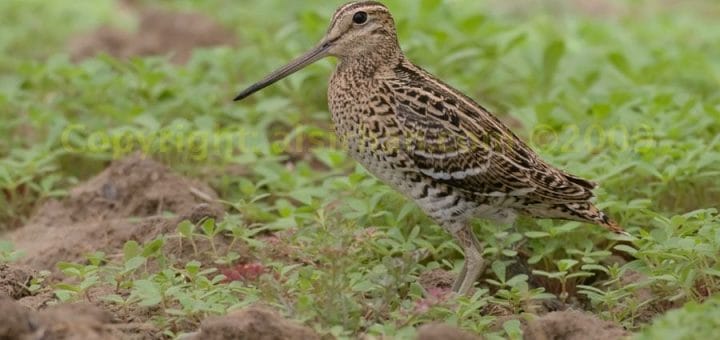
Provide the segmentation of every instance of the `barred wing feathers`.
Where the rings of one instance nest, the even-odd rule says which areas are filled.
[[[400,64],[396,69],[397,77],[386,84],[391,90],[395,105],[396,115],[405,139],[404,146],[408,155],[423,174],[461,190],[480,196],[522,196],[538,203],[558,203],[585,202],[593,197],[592,190],[595,184],[564,172],[546,163],[525,143],[488,111],[472,100],[429,74],[414,66]]]

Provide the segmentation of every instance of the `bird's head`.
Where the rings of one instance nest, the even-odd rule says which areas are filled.
[[[329,44],[328,54],[342,58],[362,57],[370,54],[381,53],[386,50],[397,48],[397,37],[395,25],[393,18],[387,7],[376,1],[350,2],[336,10],[327,33],[323,40],[324,43]]]
[[[334,56],[342,59],[365,58],[373,56],[379,61],[401,53],[399,48],[394,20],[386,6],[376,1],[358,1],[348,3],[340,7],[333,16],[329,29],[319,44],[309,51],[282,67],[278,69],[240,93],[234,100],[241,100],[258,91],[327,56]]]

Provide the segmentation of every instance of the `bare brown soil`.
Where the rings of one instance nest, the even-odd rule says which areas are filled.
[[[101,27],[94,31],[76,37],[68,44],[73,61],[78,61],[96,56],[101,53],[105,53],[121,59],[137,56],[160,56],[169,55],[172,61],[179,64],[187,62],[191,56],[194,49],[221,46],[234,46],[237,41],[235,34],[206,16],[198,13],[168,11],[161,9],[142,7],[132,1],[121,1],[120,6],[132,13],[138,19],[138,26],[136,32],[129,32],[110,27]]]
[[[0,339],[45,339],[49,340],[70,339],[76,340],[126,339],[122,332],[113,325],[113,319],[112,315],[94,306],[85,304],[66,304],[53,306],[41,311],[34,311],[25,307],[9,298],[0,296],[0,313],[3,317],[0,323]],[[138,339],[143,337],[132,337]]]
[[[242,340],[246,339],[271,340],[277,339],[298,340],[313,340],[322,338],[313,330],[283,318],[276,313],[268,309],[261,307],[250,307],[245,309],[232,312],[226,316],[209,318],[202,322],[200,331],[185,338],[185,340],[228,340],[235,339]]]
[[[14,299],[19,299],[30,294],[27,288],[34,274],[32,269],[20,266],[0,264],[0,296],[10,297]]]
[[[418,279],[420,284],[425,290],[438,289],[451,289],[456,275],[451,272],[441,269],[435,269],[430,271],[422,273],[421,274]]]
[[[602,320],[591,314],[579,311],[571,310],[559,312],[553,312],[529,322],[524,328],[524,338],[527,340],[548,340],[552,339],[561,340],[606,340],[623,339],[631,334],[619,325],[608,321]]]
[[[100,297],[115,293],[112,287],[93,287],[85,294],[89,305],[65,304],[54,305],[57,301],[49,287],[32,294],[28,289],[29,283],[39,270],[57,271],[56,264],[60,261],[83,263],[85,254],[100,250],[109,255],[109,259],[119,258],[125,241],[133,240],[144,244],[162,234],[173,234],[178,223],[186,219],[197,222],[207,218],[222,218],[223,206],[217,202],[217,194],[206,184],[180,176],[161,164],[137,154],[114,162],[103,172],[72,189],[66,198],[47,202],[40,207],[25,226],[6,235],[26,255],[17,264],[0,266],[0,294],[15,300],[5,299],[2,307],[11,317],[0,319],[0,330],[13,335],[7,339],[35,339],[40,333],[44,339],[157,339],[159,331],[147,321],[152,317],[152,311],[121,307],[102,301]],[[176,239],[167,239],[167,254],[182,262],[192,259],[195,250],[182,247]],[[198,253],[206,251],[208,246],[198,242]],[[217,244],[225,251],[229,243],[221,240]],[[59,277],[48,279],[55,282]]]
[[[483,339],[482,337],[475,335],[446,324],[438,323],[422,325],[418,330],[417,339],[420,340],[479,340]]]
[[[86,254],[95,251],[103,251],[108,254],[116,254],[129,239],[140,243],[147,242],[164,233],[173,233],[178,223],[185,219],[196,222],[205,218],[222,218],[223,208],[217,201],[217,194],[204,183],[188,179],[172,172],[164,166],[138,154],[112,163],[110,167],[95,177],[71,190],[69,196],[60,201],[52,200],[42,205],[30,219],[27,225],[10,233],[7,237],[26,255],[19,263],[35,269],[54,270],[58,261],[82,262]],[[174,255],[181,256],[192,249],[175,249]]]

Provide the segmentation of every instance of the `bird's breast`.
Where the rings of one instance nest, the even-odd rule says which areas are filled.
[[[348,137],[376,138],[384,134],[384,128],[393,112],[390,102],[389,94],[382,91],[380,83],[372,78],[361,77],[352,73],[338,70],[332,76],[328,89],[328,105],[332,115],[337,135],[342,139]]]
[[[350,155],[376,176],[387,182],[392,182],[397,179],[393,173],[402,171],[407,165],[407,159],[401,147],[402,133],[398,126],[390,92],[383,89],[382,82],[369,78],[363,78],[353,74],[340,71],[336,71],[331,79],[328,91],[328,105],[332,115],[335,131],[339,141],[344,145]]]

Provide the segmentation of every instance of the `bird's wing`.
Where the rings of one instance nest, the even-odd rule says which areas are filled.
[[[386,84],[392,94],[397,119],[404,136],[403,146],[406,153],[424,175],[475,195],[486,196],[522,196],[540,202],[572,202],[585,201],[592,198],[593,183],[568,174],[545,163],[532,149],[509,130],[504,124],[482,107],[467,97],[423,71],[413,68],[398,68],[397,76]]]

